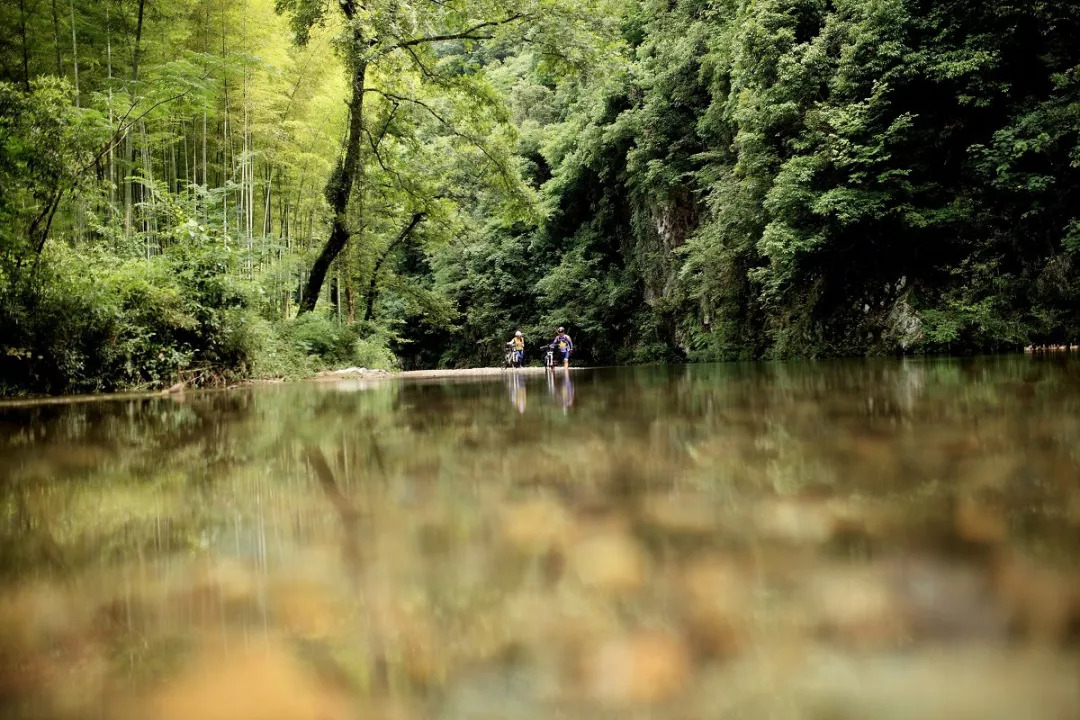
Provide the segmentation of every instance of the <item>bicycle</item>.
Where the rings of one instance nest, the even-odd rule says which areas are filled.
[[[554,344],[550,344],[545,347],[544,360],[544,364],[545,368],[550,369],[554,366]]]
[[[512,343],[507,343],[505,347],[504,360],[504,368],[511,368],[520,367],[523,365],[524,357],[524,351],[521,351],[519,356],[517,351],[513,349]]]

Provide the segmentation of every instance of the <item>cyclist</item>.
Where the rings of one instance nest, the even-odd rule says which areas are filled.
[[[564,327],[560,326],[557,330],[557,334],[552,343],[555,350],[557,358],[561,358],[563,364],[564,370],[568,369],[569,358],[573,350],[573,344],[571,339],[566,333]]]
[[[512,350],[512,363],[515,368],[521,368],[525,349],[525,341],[522,332],[518,330],[515,335],[507,344]]]

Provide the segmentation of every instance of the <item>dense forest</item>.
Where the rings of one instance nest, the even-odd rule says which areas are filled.
[[[308,374],[325,366],[450,367],[496,362],[503,342],[518,327],[534,342],[566,324],[584,362],[597,363],[1010,350],[1027,344],[1080,342],[1080,5],[1062,0],[998,2],[911,0],[368,0],[12,0],[0,11],[0,394],[94,391]]]

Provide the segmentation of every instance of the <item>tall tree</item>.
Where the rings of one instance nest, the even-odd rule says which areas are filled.
[[[365,95],[375,89],[366,84],[369,72],[376,72],[385,65],[403,61],[420,78],[438,82],[431,69],[436,59],[431,48],[440,43],[476,43],[496,39],[499,29],[526,21],[529,13],[524,6],[510,2],[468,3],[464,2],[428,3],[412,7],[394,0],[362,4],[354,0],[342,0],[338,4],[344,23],[344,56],[350,80],[348,107],[349,121],[341,159],[327,183],[326,192],[332,216],[329,236],[313,264],[301,300],[300,312],[309,312],[314,309],[330,266],[347,244],[350,234],[348,214],[350,200],[361,169],[362,136],[365,131]],[[306,43],[312,27],[327,20],[328,5],[320,0],[278,0],[276,8],[291,15],[298,43]]]
[[[77,108],[80,104],[79,78],[78,49],[74,0],[69,0],[69,6],[71,22],[71,30],[73,57],[73,70],[74,92],[75,104]]]
[[[29,56],[29,48],[27,36],[26,13],[25,0],[20,0],[19,5],[20,14],[19,17],[19,26],[21,42],[23,77],[23,83],[26,90],[30,91]]]
[[[51,0],[51,10],[53,37],[53,41],[56,58],[56,74],[58,78],[63,76],[62,54],[59,35],[59,24],[56,0]]]

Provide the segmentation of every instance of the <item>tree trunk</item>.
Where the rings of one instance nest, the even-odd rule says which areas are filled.
[[[424,218],[424,213],[415,213],[396,238],[387,247],[381,256],[377,259],[372,272],[367,296],[364,321],[372,321],[374,314],[374,307],[377,296],[377,282],[380,268],[397,246],[404,242],[415,228]]]
[[[351,273],[346,284],[345,292],[347,305],[347,324],[354,324],[356,320],[356,303],[355,292],[352,284]]]
[[[262,226],[262,233],[264,241],[272,235],[272,216],[271,212],[272,208],[272,189],[274,170],[272,166],[267,166],[265,194],[264,199],[264,210]]]
[[[279,240],[284,239],[288,246],[288,235],[287,231],[288,225],[288,202],[287,193],[285,192],[288,178],[286,177],[282,182],[282,187],[278,193],[278,209],[279,227],[278,236]]]
[[[183,131],[181,141],[182,147],[183,169],[184,173],[182,177],[184,181],[185,189],[184,195],[187,197],[191,187],[190,180],[190,173],[188,149],[188,135],[186,121],[183,124]],[[179,171],[179,165],[177,162],[177,175]],[[179,188],[179,178],[177,178],[177,185]]]
[[[355,270],[358,266],[357,260],[364,229],[365,209],[364,202],[365,196],[362,187],[357,202],[357,208],[356,215],[360,218],[360,222],[356,226],[344,253],[344,261],[348,269],[346,290],[347,302],[347,323],[351,325],[356,322],[356,310],[357,294],[354,287],[356,276]]]
[[[179,164],[176,157],[176,142],[171,140],[168,144],[168,153],[169,171],[167,176],[171,193],[179,194]],[[182,133],[182,156],[185,162],[184,177],[186,178],[187,171],[186,164],[186,133]]]
[[[137,96],[138,67],[141,45],[145,0],[139,0],[137,24],[132,60],[132,102]],[[125,227],[126,235],[130,238],[133,231],[133,206],[142,196],[141,189],[137,189],[133,180],[127,180],[125,184]],[[125,139],[127,146],[126,158],[129,159],[128,173],[133,175],[137,157],[135,143],[132,138],[133,133],[129,128]]]
[[[115,132],[112,102],[112,85],[113,79],[111,57],[111,25],[108,7],[106,3],[106,48],[108,95],[108,109],[110,137],[114,136]],[[110,197],[109,210],[111,216],[114,209],[113,201],[116,188],[115,173],[114,146],[110,143],[108,155],[109,199]]]
[[[243,201],[243,218],[247,248],[247,257],[246,261],[249,280],[254,278],[253,232],[254,216],[254,187],[253,138],[251,134],[249,95],[249,69],[246,61],[244,67],[242,97],[243,95],[243,148],[241,194]],[[242,25],[242,46],[245,53],[249,52],[247,29],[247,13],[248,5],[245,1]]]
[[[347,225],[347,207],[360,166],[361,135],[363,126],[364,85],[367,66],[365,61],[359,59],[353,71],[352,84],[352,95],[349,103],[350,115],[345,156],[328,181],[327,194],[333,214],[332,226],[329,237],[320,254],[313,264],[301,301],[299,312],[304,313],[314,310],[329,267],[345,246],[349,236]],[[353,37],[358,46],[363,41],[357,31]]]
[[[140,154],[142,159],[144,185],[142,190],[144,198],[144,224],[146,259],[151,259],[151,241],[157,239],[156,232],[156,191],[152,164],[153,160],[144,121],[139,120],[139,131],[141,142]],[[148,198],[149,212],[145,206]]]
[[[57,77],[63,77],[63,71],[61,50],[59,38],[58,13],[57,12],[56,0],[52,0],[51,5],[54,40],[54,48],[56,57]]]
[[[208,188],[208,180],[207,171],[208,167],[207,158],[207,107],[204,105],[202,116],[202,184],[204,188]]]
[[[73,0],[69,0],[69,4],[71,17],[71,30],[73,49],[73,69],[74,79],[75,101],[75,106],[79,108],[80,104],[79,77],[78,72],[78,60],[74,4]]]
[[[36,272],[46,242],[48,237],[53,219],[64,193],[61,189],[56,189],[48,200],[42,211],[34,220],[29,227],[28,234],[34,247],[35,257],[33,271]]]
[[[337,272],[335,276],[331,278],[331,303],[333,307],[333,313],[338,325],[341,325],[341,281],[340,260],[336,265]]]
[[[224,106],[223,123],[222,194],[222,229],[224,246],[228,248],[228,182],[231,175],[229,164],[229,112],[230,108],[228,90],[226,31],[226,19],[223,12],[222,21],[222,54],[223,76],[223,94]]]
[[[133,182],[125,178],[123,185],[123,207],[125,239],[130,239],[133,232],[133,205],[134,199]],[[126,131],[124,140],[125,144],[124,156],[123,160],[128,163],[127,169],[129,173],[134,166],[134,151],[132,145],[130,131]]]
[[[205,100],[203,105],[202,120],[202,184],[205,191],[209,188],[208,182],[207,143],[207,108]],[[210,25],[210,20],[209,7],[207,7],[205,18],[205,28],[203,54],[208,53],[208,49]],[[204,218],[207,216],[204,210]],[[206,69],[204,64],[204,70]]]
[[[27,38],[26,21],[25,0],[20,0],[20,29],[22,49],[22,58],[24,74],[24,86],[26,91],[30,92],[29,69],[29,54]]]
[[[188,177],[189,190],[194,198],[195,195],[195,187],[198,183],[198,136],[198,122],[197,117],[192,118],[191,135],[190,173]]]
[[[146,0],[139,0],[136,33],[133,57],[132,73],[133,83],[137,85],[138,77],[138,65],[140,57],[141,36],[143,27],[144,9]]]

